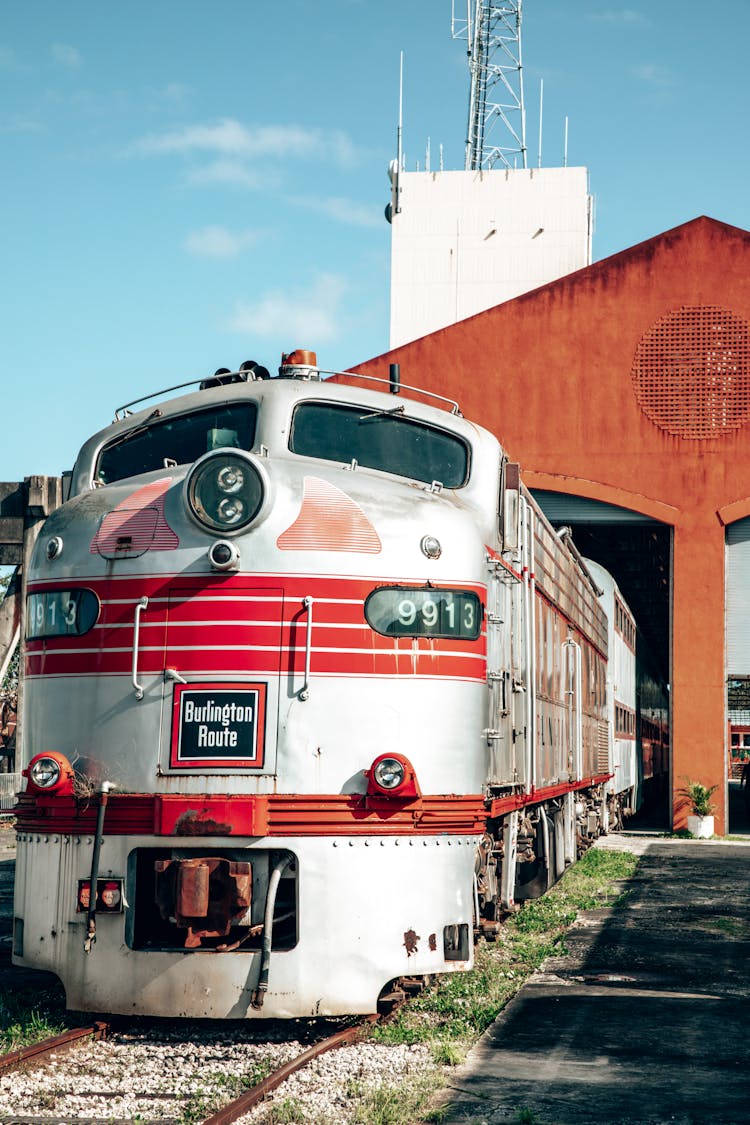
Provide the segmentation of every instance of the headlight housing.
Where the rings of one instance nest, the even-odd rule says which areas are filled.
[[[31,761],[27,769],[23,771],[23,776],[27,777],[28,783],[27,791],[33,792],[54,793],[58,795],[67,795],[73,792],[73,784],[74,772],[70,763],[64,755],[55,751],[38,753]]]
[[[407,757],[399,753],[383,753],[374,760],[370,769],[364,772],[368,782],[367,793],[369,797],[391,797],[403,800],[413,800],[421,797],[421,792],[414,768]]]
[[[224,535],[230,535],[246,528],[258,519],[266,504],[269,491],[269,482],[264,469],[252,455],[239,451],[225,449],[210,452],[195,463],[186,480],[186,500],[190,513],[199,524],[211,531]]]

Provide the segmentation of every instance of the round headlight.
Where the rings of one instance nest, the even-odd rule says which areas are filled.
[[[423,554],[430,559],[435,559],[439,558],[442,552],[442,547],[438,539],[433,536],[426,535],[422,539],[420,544]]]
[[[48,560],[52,561],[58,557],[62,552],[63,546],[63,542],[62,538],[58,536],[54,536],[48,540],[46,547],[46,555]]]
[[[221,451],[203,458],[196,463],[187,480],[187,499],[190,510],[195,519],[210,530],[222,533],[230,533],[244,528],[256,518],[262,508],[266,493],[266,484],[259,468],[249,456],[226,451]]]
[[[392,758],[382,758],[375,767],[373,776],[377,784],[384,789],[390,790],[398,787],[403,783],[405,774],[404,765],[398,759]]]
[[[29,771],[30,780],[40,789],[49,789],[53,787],[59,782],[62,771],[61,763],[55,757],[41,756],[34,761]]]

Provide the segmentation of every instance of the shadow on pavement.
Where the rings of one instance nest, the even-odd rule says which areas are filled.
[[[644,852],[624,900],[615,909],[587,912],[568,933],[566,955],[550,959],[516,996],[456,1074],[445,1123],[531,1122],[535,1125],[697,1125],[703,1123],[734,1125],[750,1122],[750,1061],[748,959],[750,952],[750,848],[743,845],[655,839],[639,843]]]

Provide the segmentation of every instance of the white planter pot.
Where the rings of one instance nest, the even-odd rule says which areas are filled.
[[[687,825],[688,829],[694,837],[701,838],[710,838],[714,833],[714,815],[704,816],[689,815],[687,818]]]

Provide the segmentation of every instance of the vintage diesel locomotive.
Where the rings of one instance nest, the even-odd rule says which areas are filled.
[[[588,844],[633,805],[634,762],[623,765],[608,712],[608,621],[586,563],[545,519],[494,436],[462,417],[456,404],[410,387],[349,375],[323,380],[313,352],[285,355],[277,378],[252,362],[133,412],[128,408],[83,446],[71,476],[69,498],[44,524],[28,574],[25,658],[25,792],[19,796],[13,962],[56,972],[74,1009],[191,1017],[286,1017],[369,1012],[421,977],[472,968],[475,934],[491,933],[516,902],[543,893]]]

